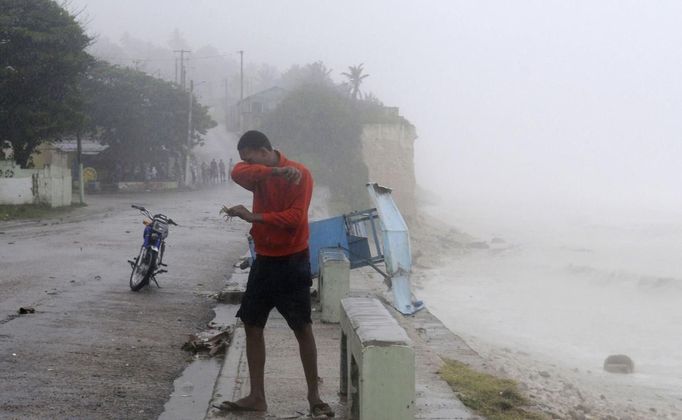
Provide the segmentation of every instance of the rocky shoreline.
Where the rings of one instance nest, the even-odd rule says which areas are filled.
[[[481,357],[462,360],[478,370],[517,381],[520,388],[532,402],[536,410],[545,413],[549,418],[577,420],[600,419],[606,420],[671,419],[682,418],[682,394],[676,398],[672,398],[643,385],[636,375],[605,372],[601,367],[591,370],[583,369],[552,359],[552,355],[531,354],[524,349],[515,349],[492,344],[480,336],[456,329],[451,332],[460,336]],[[415,262],[412,279],[417,296],[433,277],[444,275],[438,270],[457,259],[476,253],[495,254],[504,244],[502,240],[482,242],[453,229],[437,229],[432,221],[422,219],[413,235]]]

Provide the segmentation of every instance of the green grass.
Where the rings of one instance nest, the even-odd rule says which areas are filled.
[[[76,208],[85,206],[78,203],[69,206],[53,208],[46,205],[35,204],[15,205],[0,205],[0,221],[4,221],[26,219],[39,219],[56,217],[67,213]]]
[[[445,380],[457,394],[464,405],[490,420],[542,420],[547,419],[543,415],[524,410],[530,403],[518,390],[516,382],[476,371],[461,362],[451,360],[447,360],[440,372],[441,377]]]

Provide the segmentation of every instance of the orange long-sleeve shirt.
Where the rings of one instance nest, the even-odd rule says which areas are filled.
[[[308,211],[312,196],[313,180],[309,170],[302,164],[287,159],[281,152],[276,152],[280,155],[277,167],[291,166],[297,168],[301,173],[301,178],[298,184],[287,181],[284,177],[272,176],[273,167],[257,164],[250,164],[242,162],[235,165],[231,174],[232,179],[242,187],[253,192],[253,213],[263,214],[263,222],[254,222],[251,231],[257,254],[268,256],[285,256],[305,250],[308,246],[309,233],[308,220]]]

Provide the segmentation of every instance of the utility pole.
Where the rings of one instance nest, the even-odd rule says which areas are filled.
[[[174,50],[174,52],[179,53],[180,53],[180,78],[181,86],[183,90],[186,88],[186,78],[185,57],[185,53],[191,53],[191,51],[182,49],[178,50]]]
[[[240,55],[240,100],[243,100],[244,96],[244,88],[243,59],[243,55],[244,51],[242,50],[237,51]]]
[[[176,56],[174,62],[175,66],[174,79],[176,86],[178,83],[178,59]]]
[[[80,129],[76,131],[77,149],[77,163],[78,167],[79,187],[79,200],[81,205],[85,204],[84,203],[84,182],[83,177],[82,152],[82,144],[81,140]]]
[[[188,121],[187,149],[185,156],[185,168],[184,185],[189,187],[191,177],[190,176],[190,154],[192,147],[192,119],[193,97],[193,80],[190,80],[189,100]]]

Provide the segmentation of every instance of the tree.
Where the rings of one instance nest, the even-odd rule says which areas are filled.
[[[363,63],[356,66],[349,66],[349,72],[340,73],[348,79],[350,90],[350,94],[353,100],[356,100],[361,93],[360,86],[365,78],[369,77],[369,74],[363,74]]]
[[[9,143],[13,147],[15,161],[24,168],[28,165],[30,156],[40,143],[54,140],[67,133],[72,132],[82,124],[81,101],[77,86],[78,81],[91,62],[91,58],[84,50],[91,41],[76,20],[69,12],[52,0],[0,0],[0,141]]]
[[[296,65],[287,70],[281,77],[280,85],[285,88],[293,90],[305,84],[332,86],[333,82],[330,76],[332,70],[327,68],[321,60],[313,63],[308,64],[303,67]]]
[[[208,113],[208,109],[193,98],[192,103],[192,142],[188,145],[188,115],[189,99],[188,94],[173,83],[158,79],[136,70],[109,65],[105,62],[97,62],[82,81],[82,88],[87,118],[87,131],[96,137],[103,143],[110,146],[104,153],[110,164],[117,161],[132,163],[148,163],[154,161],[163,161],[170,157],[182,158],[194,147],[203,143],[203,137],[209,129],[217,126]]]
[[[362,126],[362,111],[333,85],[325,84],[302,84],[300,87],[289,93],[277,108],[265,116],[262,128],[265,133],[272,137],[274,143],[293,158],[300,161],[309,167],[317,182],[330,188],[332,196],[331,205],[334,210],[343,212],[368,206],[368,197],[364,186],[368,180],[368,169],[363,161],[361,140]]]

